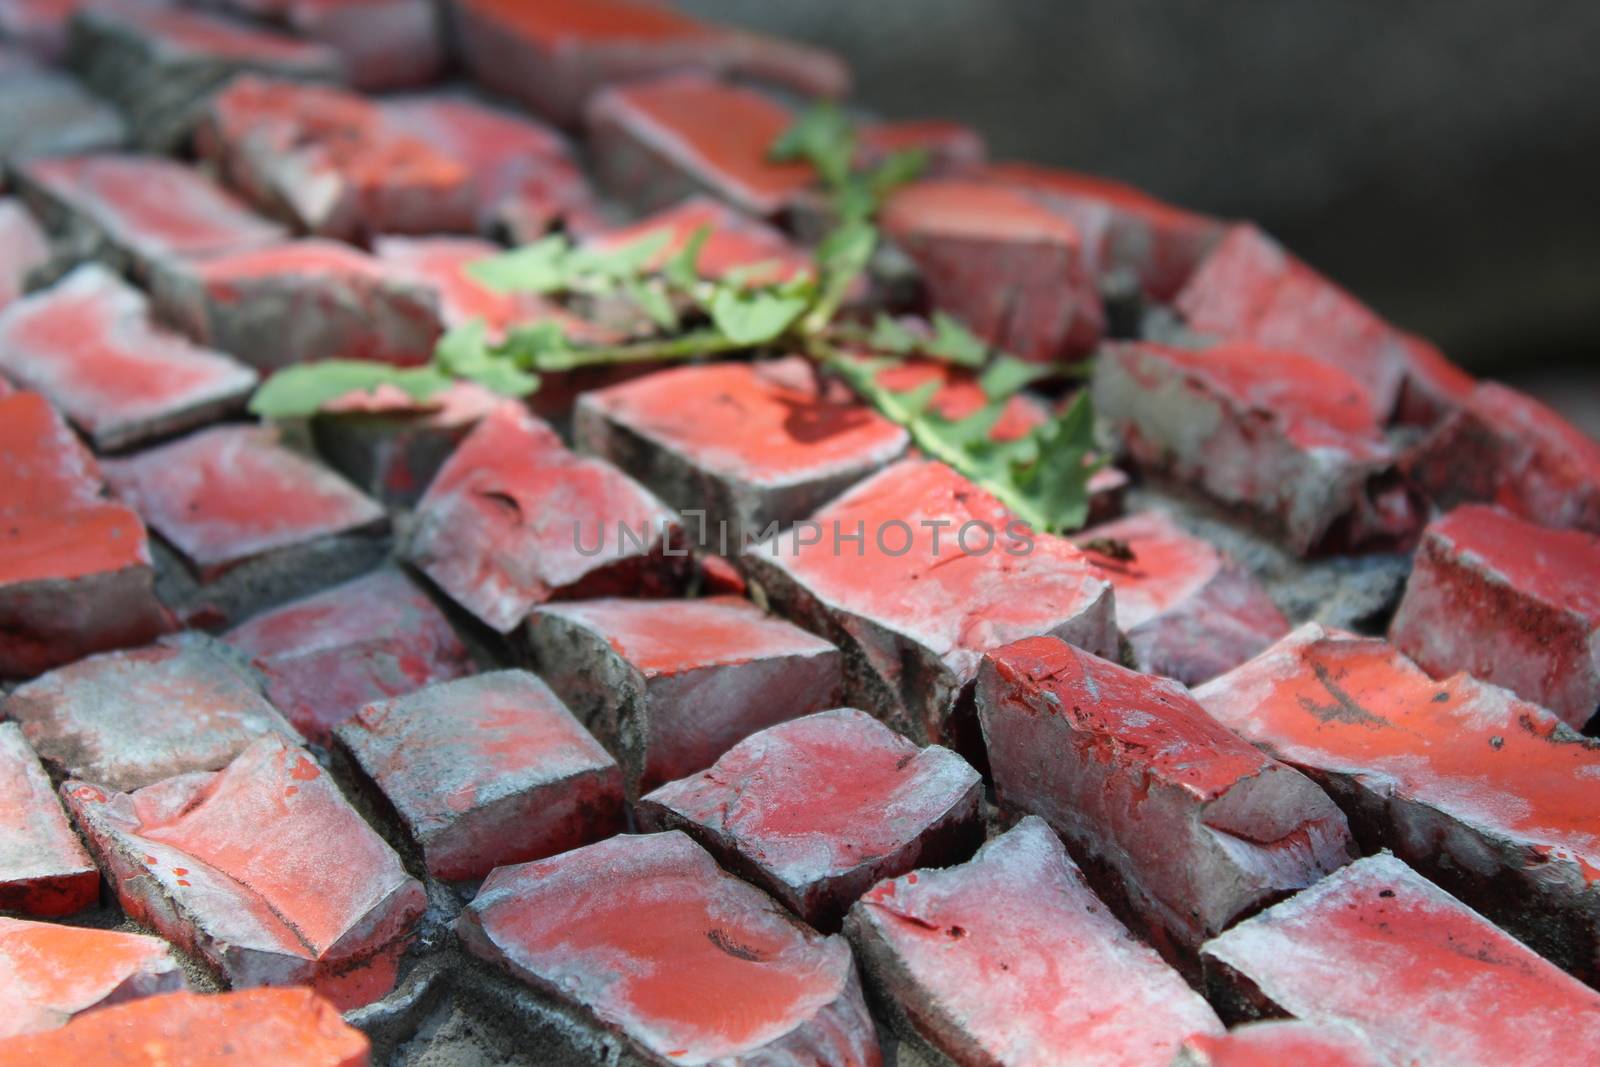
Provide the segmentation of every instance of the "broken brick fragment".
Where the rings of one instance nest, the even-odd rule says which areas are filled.
[[[248,746],[220,772],[184,774],[127,794],[82,781],[66,781],[61,793],[129,915],[205,961],[234,986],[309,984],[343,1010],[369,1003],[393,989],[398,963],[426,906],[422,885],[407,875],[394,851],[364,822],[333,781],[303,749],[277,736],[264,736]]]
[[[701,278],[723,280],[737,273],[751,285],[773,284],[813,273],[813,260],[773,226],[737,211],[710,197],[696,195],[629,225],[608,230],[585,241],[585,247],[602,253],[664,236],[666,242],[648,266],[656,270],[685,249],[698,232],[706,231],[694,263]]]
[[[62,71],[31,64],[9,51],[0,51],[0,160],[11,166],[29,158],[116,149],[125,143],[128,131],[120,115],[111,105],[88,92],[78,80]],[[0,21],[18,5],[14,2],[0,7]]]
[[[827,1067],[880,1067],[882,1060],[848,946],[840,937],[819,935],[783,912],[763,893],[719,869],[709,854],[681,832],[620,836],[542,861],[501,868],[492,873],[454,926],[469,952],[496,964],[540,994],[560,1001],[574,1016],[569,1038],[589,1054],[686,1063],[804,1063]]]
[[[1286,1063],[1298,1067],[1391,1067],[1390,1061],[1380,1056],[1358,1031],[1345,1026],[1292,1020],[1276,1020],[1248,1024],[1224,1034],[1196,1034],[1185,1041],[1172,1067],[1283,1067]]]
[[[0,309],[7,307],[26,292],[29,273],[50,261],[51,251],[48,239],[27,209],[18,199],[0,197]]]
[[[1131,646],[1136,667],[1142,672],[1164,675],[1187,685],[1196,685],[1242,663],[1288,632],[1289,623],[1249,571],[1211,543],[1184,532],[1165,513],[1149,511],[1081,531],[1074,539],[1115,590],[1117,622]]]
[[[200,347],[153,321],[145,296],[99,264],[85,264],[51,288],[26,297],[0,313],[0,370],[25,388],[43,393],[101,450],[119,450],[205,423],[243,405],[258,381],[256,373],[223,354]]]
[[[1409,426],[1432,427],[1467,403],[1478,384],[1472,376],[1454,364],[1433,344],[1418,336],[1405,334],[1402,339],[1406,372],[1395,417],[1397,423]]]
[[[618,758],[624,769],[630,797],[662,784],[709,767],[735,743],[769,726],[839,705],[842,668],[838,651],[826,642],[738,598],[719,596],[690,600],[605,599],[544,605],[528,617],[527,641],[537,668],[561,697]]]
[[[15,722],[0,723],[0,911],[53,918],[71,914],[97,903],[99,892],[99,873],[67,821],[45,771]],[[0,955],[5,955],[6,932],[0,926]],[[0,1021],[0,1036],[6,1024]]]
[[[185,978],[166,943],[146,935],[0,917],[0,979],[7,991],[7,1013],[0,1021],[0,1054],[7,1038],[51,1030],[64,1025],[82,1013],[150,996],[187,989]]]
[[[1208,992],[1226,1016],[1284,1015],[1353,1027],[1384,1057],[1398,1063],[1446,1063],[1463,1067],[1546,1067],[1592,1061],[1600,1045],[1600,994],[1566,975],[1389,854],[1362,859],[1209,942],[1204,949]]]
[[[895,1029],[912,1043],[933,1050],[937,1061],[964,1066],[1050,1067],[1067,1062],[1122,1067],[1165,1064],[1187,1036],[1222,1032],[1214,1012],[1154,951],[1137,941],[1101,904],[1049,828],[1039,818],[1026,817],[1011,830],[987,843],[970,862],[942,869],[917,870],[875,886],[853,907],[845,927],[870,985]]]
[[[476,880],[503,865],[544,858],[609,836],[623,828],[623,794],[619,767],[542,680],[524,671],[498,671],[439,684],[404,697],[368,705],[334,731],[341,746],[364,777],[392,806],[432,876],[449,881]]]
[[[1060,835],[1108,899],[1131,916],[1131,922],[1171,959],[1190,965],[1201,942],[1266,904],[1313,882],[1354,857],[1346,817],[1306,776],[1274,760],[1218,723],[1175,682],[1136,673],[1049,637],[1035,637],[989,652],[980,671],[976,699],[998,801],[1004,810],[1040,815]]]

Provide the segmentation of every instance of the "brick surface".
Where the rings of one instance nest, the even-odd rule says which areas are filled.
[[[918,151],[927,154],[924,173],[941,175],[970,172],[980,167],[987,161],[987,147],[982,134],[974,128],[955,122],[933,119],[912,119],[865,123],[858,127],[857,167],[865,169],[880,166],[892,153]]]
[[[384,568],[255,617],[227,633],[223,640],[247,656],[265,679],[267,695],[304,736],[326,746],[333,728],[370,703],[400,696],[471,672],[469,655],[446,618],[430,598],[398,569]]]
[[[341,748],[350,755],[360,772],[390,802],[434,877],[451,881],[480,879],[496,867],[550,856],[609,836],[623,828],[623,794],[619,767],[542,680],[523,671],[500,671],[440,684],[405,697],[368,705],[335,731]]]
[[[940,870],[918,870],[875,886],[853,909],[845,926],[871,987],[887,1006],[896,1029],[919,1045],[936,1050],[938,1062],[967,1065],[1127,1067],[1166,1063],[1187,1035],[1222,1031],[1214,1012],[1150,948],[1138,943],[1098,901],[1054,835],[1040,819],[1030,817],[983,847],[971,862]]]
[[[1391,1067],[1356,1030],[1339,1025],[1290,1020],[1259,1022],[1243,1026],[1224,1035],[1195,1035],[1185,1042],[1173,1067],[1280,1067],[1287,1062],[1299,1067]]]
[[[1400,1063],[1447,1063],[1464,1067],[1497,1067],[1508,1062],[1531,1067],[1592,1061],[1600,1047],[1600,994],[1565,975],[1393,857],[1384,854],[1364,859],[1213,940],[1204,949],[1213,996],[1248,1015],[1261,1011],[1353,1026],[1383,1055]]]
[[[99,873],[69,825],[40,762],[15,723],[0,723],[0,911],[48,917],[69,915],[97,902],[99,893]],[[0,943],[5,937],[0,925]]]
[[[1600,747],[1568,730],[1551,713],[1462,674],[1438,683],[1381,640],[1339,634],[1309,623],[1247,664],[1197,690],[1196,697],[1213,716],[1249,740],[1316,778],[1342,804],[1365,847],[1385,846],[1576,973],[1600,976],[1600,825],[1593,816],[1600,802]]]
[[[699,231],[707,231],[695,262],[699,273],[703,278],[719,280],[739,271],[751,285],[769,284],[812,273],[812,259],[774,227],[743,214],[709,197],[696,195],[634,223],[609,230],[585,242],[587,246],[603,252],[667,234],[666,243],[651,264],[659,267],[682,250]]]
[[[25,388],[41,392],[103,451],[121,449],[205,423],[243,405],[259,379],[253,371],[221,353],[202,348],[153,321],[144,295],[98,264],[81,266],[52,288],[33,294],[0,313],[0,370]]]
[[[90,1013],[57,1031],[0,1042],[0,1061],[19,1064],[56,1063],[90,1063],[107,1067],[248,1067],[260,1063],[263,1050],[270,1049],[274,1067],[367,1067],[369,1042],[358,1030],[345,1024],[331,1004],[307,989],[254,989],[217,995],[174,993]]]
[[[766,895],[718,869],[711,857],[682,833],[618,837],[549,859],[495,871],[455,925],[468,951],[495,963],[536,990],[573,1008],[589,1048],[641,1052],[652,1061],[692,1063],[805,1063],[828,1067],[878,1067],[882,1061],[849,950],[841,937],[822,937],[781,912]]]
[[[1140,464],[1198,486],[1221,501],[1254,509],[1275,526],[1289,548],[1303,555],[1329,540],[1344,544],[1397,539],[1413,531],[1417,521],[1410,500],[1378,479],[1396,460],[1372,412],[1370,393],[1353,377],[1305,354],[1231,342],[1200,351],[1147,343],[1111,345],[1095,365],[1094,396],[1097,411],[1112,423],[1128,453]]]
[[[65,50],[68,24],[73,14],[85,0],[13,0],[0,7],[0,35],[7,43],[8,58],[15,62],[30,62],[41,63],[57,61]]]
[[[446,71],[450,58],[435,5],[427,0],[289,0],[281,15],[291,30],[308,39],[323,44],[339,56],[345,76],[353,86],[366,91],[384,91],[430,84]]]
[[[1476,382],[1470,374],[1455,365],[1434,345],[1421,337],[1407,334],[1402,336],[1406,370],[1396,414],[1396,422],[1414,426],[1432,426],[1465,405],[1476,387]]]
[[[14,54],[6,51],[0,73],[0,158],[10,164],[34,157],[113,149],[125,144],[128,132],[120,115],[110,105],[89,93],[77,80],[65,74],[18,59]],[[13,3],[0,8],[0,20],[17,5]]]
[[[221,772],[182,775],[132,793],[119,793],[85,782],[67,781],[61,792],[109,877],[125,912],[206,961],[235,987],[309,983],[343,1010],[368,1003],[392,989],[398,962],[426,905],[422,885],[406,874],[396,854],[355,812],[332,779],[302,749],[273,735],[256,740]]]
[[[686,514],[691,535],[725,553],[739,551],[742,536],[757,540],[772,522],[786,525],[805,517],[855,483],[905,454],[909,439],[907,432],[845,392],[823,389],[808,359],[792,357],[757,364],[727,362],[669,369],[579,397],[574,432],[580,446],[617,464],[677,509],[704,511],[705,527]]]
[[[1117,622],[1131,646],[1135,665],[1143,672],[1165,675],[1190,686],[1233,668],[1258,653],[1289,631],[1289,623],[1250,572],[1213,544],[1183,532],[1165,513],[1149,511],[1085,530],[1074,538],[1115,591]]]
[[[527,641],[537,668],[579,717],[616,753],[625,771],[630,796],[706,768],[738,741],[768,726],[839,705],[842,668],[838,651],[826,642],[735,597],[715,596],[692,600],[647,601],[611,599],[545,605],[528,618]]]
[[[567,126],[579,123],[585,102],[606,85],[689,69],[746,76],[777,83],[807,95],[838,96],[848,90],[849,73],[837,56],[792,42],[700,22],[660,5],[632,0],[600,0],[577,6],[558,0],[452,0],[449,6],[465,64],[474,77],[496,91],[512,96],[546,117]]]
[[[27,209],[20,201],[10,198],[0,198],[0,308],[6,308],[25,292],[29,273],[49,262],[51,252],[47,237]]]
[[[1044,361],[1086,355],[1104,331],[1104,310],[1091,274],[1084,236],[1075,224],[1016,189],[973,178],[935,178],[902,187],[890,196],[881,215],[883,231],[919,268],[933,305],[954,315],[984,339],[1023,358]]]
[[[1047,637],[1038,636],[990,652],[978,677],[977,704],[998,800],[1004,810],[1040,815],[1059,833],[1101,888],[1166,955],[1189,964],[1201,942],[1263,905],[1316,881],[1354,856],[1346,819],[1333,802],[1307,777],[1272,759],[1216,722],[1177,683],[1136,673]]]
[[[167,945],[157,938],[132,933],[72,927],[59,924],[0,918],[0,980],[7,990],[7,1014],[0,1022],[0,1040],[56,1029],[82,1013],[157,994],[184,990],[187,984]]]
[[[855,486],[814,515],[815,527],[797,527],[747,550],[741,559],[768,601],[780,612],[833,642],[846,654],[846,699],[919,740],[946,740],[952,706],[975,675],[982,653],[1028,635],[1050,633],[1107,656],[1117,648],[1112,591],[1081,552],[1062,538],[1032,533],[990,496],[940,462],[908,458]],[[862,541],[844,541],[859,531]]]
[[[550,600],[621,594],[671,593],[682,582],[689,561],[670,545],[678,539],[676,515],[631,479],[606,462],[570,453],[545,423],[509,406],[489,414],[446,462],[419,505],[407,557],[457,603],[493,629],[509,634],[537,604]]]

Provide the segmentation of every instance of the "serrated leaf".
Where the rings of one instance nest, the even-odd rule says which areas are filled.
[[[492,290],[503,293],[523,292],[544,293],[558,293],[568,287],[571,244],[563,235],[550,235],[526,246],[470,263],[466,269],[469,276]]]
[[[699,257],[712,232],[710,225],[702,225],[695,230],[681,248],[669,258],[662,270],[662,275],[669,284],[682,291],[691,291],[699,281]]]
[[[988,357],[988,346],[960,322],[944,312],[935,312],[932,319],[934,338],[923,348],[927,355],[961,366],[975,368],[982,366]]]
[[[451,377],[432,365],[404,368],[370,361],[331,360],[290,367],[276,373],[252,395],[249,407],[252,413],[268,418],[289,418],[313,415],[333,401],[354,392],[372,392],[385,385],[398,388],[417,401],[426,401],[451,384]]]
[[[967,450],[979,449],[990,444],[992,431],[1004,413],[1006,405],[1004,400],[990,401],[974,412],[958,419],[949,419],[937,413],[929,413],[925,418],[932,431],[936,433],[952,447]]]
[[[753,346],[770,343],[782,335],[806,309],[806,301],[797,297],[784,296],[769,290],[743,291],[721,285],[710,302],[709,312],[717,330],[735,344]]]
[[[559,323],[547,320],[521,326],[511,330],[502,346],[502,351],[518,366],[545,372],[557,372],[571,369],[576,365],[575,350]]]
[[[1093,431],[1093,414],[1088,391],[1080,392],[1068,410],[1050,422],[1036,429],[1032,436],[1038,443],[1037,456],[1030,463],[1013,463],[1014,483],[1027,500],[1028,520],[1053,533],[1080,527],[1087,517],[1089,502],[1088,482],[1105,460],[1096,460],[1096,444]]]
[[[1029,362],[1007,354],[1002,354],[985,368],[979,377],[979,385],[990,400],[1008,398],[1029,385],[1052,376],[1057,370],[1052,365]]]
[[[481,317],[474,317],[468,321],[451,328],[436,342],[434,359],[444,371],[461,375],[494,359],[489,347],[487,325]]]
[[[896,391],[879,386],[879,404],[891,418],[898,422],[909,423],[924,417],[943,387],[943,382],[935,379],[907,389]]]
[[[919,341],[914,335],[896,320],[887,314],[881,313],[875,319],[868,343],[874,350],[902,355],[910,354],[919,347]]]

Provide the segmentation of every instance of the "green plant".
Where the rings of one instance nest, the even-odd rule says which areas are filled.
[[[290,368],[272,377],[252,398],[252,411],[273,418],[311,415],[339,396],[389,385],[423,401],[457,380],[468,380],[510,396],[526,396],[539,388],[540,375],[608,364],[679,361],[765,350],[804,353],[825,373],[840,377],[888,418],[906,427],[919,447],[978,483],[1038,530],[1061,531],[1081,527],[1088,510],[1088,480],[1102,462],[1094,445],[1092,413],[1084,392],[1062,413],[1015,440],[996,442],[990,433],[1014,393],[1044,377],[1075,373],[1071,368],[1034,364],[993,350],[957,320],[937,312],[931,338],[921,338],[881,313],[869,328],[843,320],[840,312],[879,246],[874,217],[886,194],[917,175],[926,163],[921,153],[898,153],[871,170],[856,169],[856,133],[839,108],[825,102],[809,109],[771,149],[773,159],[810,162],[820,178],[834,226],[816,248],[810,272],[757,285],[758,268],[712,282],[700,277],[696,264],[708,233],[700,231],[663,262],[669,235],[662,233],[605,252],[579,246],[559,234],[471,265],[475,279],[498,291],[535,293],[558,299],[620,300],[641,324],[641,335],[615,344],[577,344],[549,319],[514,328],[496,342],[479,319],[456,327],[439,340],[431,363],[414,369],[340,359]],[[966,418],[948,419],[934,407],[941,380],[898,391],[882,384],[883,372],[917,356],[977,372],[987,403]]]

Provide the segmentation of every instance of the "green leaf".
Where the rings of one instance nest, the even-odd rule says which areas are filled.
[[[251,412],[263,417],[279,419],[314,415],[329,403],[353,392],[372,392],[385,385],[399,388],[414,400],[425,401],[452,384],[450,376],[431,365],[405,368],[369,361],[330,360],[290,367],[276,373],[253,395],[249,404]]]
[[[783,295],[771,290],[744,291],[721,285],[714,294],[709,309],[713,323],[718,331],[736,344],[754,346],[770,343],[782,335],[807,308],[804,298]]]
[[[853,125],[836,104],[830,101],[820,101],[802,113],[768,150],[768,159],[779,162],[810,162],[828,186],[842,185],[849,175],[855,157],[856,139]]]
[[[491,289],[503,293],[519,292],[554,293],[567,289],[570,274],[569,265],[572,249],[569,241],[562,235],[551,235],[529,245],[469,264],[466,269],[469,276]]]
[[[864,272],[877,244],[877,229],[870,224],[859,222],[844,225],[830,233],[818,246],[816,254],[820,270],[817,299],[806,325],[808,331],[819,332],[826,327],[846,297],[855,280]]]
[[[678,330],[680,326],[679,318],[670,298],[662,288],[649,282],[631,278],[622,280],[623,289],[645,313],[657,327],[664,331],[671,332]]]
[[[1049,364],[1033,363],[1002,353],[980,374],[979,383],[986,396],[992,400],[1008,398],[1033,383],[1051,377],[1057,369]]]
[[[673,233],[664,227],[633,240],[608,249],[579,248],[572,251],[566,262],[566,270],[569,281],[577,278],[604,279],[620,283],[647,274],[649,265],[671,244]]]
[[[1093,429],[1093,413],[1087,389],[1082,390],[1065,413],[1035,430],[1031,436],[1038,442],[1037,456],[1030,462],[1013,463],[1015,484],[1025,497],[1030,513],[1022,516],[1052,533],[1079,528],[1086,519],[1089,505],[1088,482],[1104,462],[1103,458],[1098,459]]]
[[[893,391],[878,385],[878,404],[891,419],[905,424],[924,418],[945,383],[935,379],[905,390]]]
[[[875,197],[881,199],[896,188],[913,181],[922,174],[928,163],[928,152],[919,148],[891,153],[869,176],[868,180]]]
[[[925,347],[926,354],[957,365],[973,368],[981,367],[988,357],[988,346],[956,319],[943,312],[935,312],[932,321],[935,333],[934,339]]]
[[[451,328],[436,343],[434,357],[438,365],[448,373],[463,374],[494,359],[489,347],[487,325],[480,316],[466,322]]]
[[[712,232],[710,225],[702,225],[696,229],[686,242],[664,265],[662,275],[669,284],[683,291],[691,291],[699,281],[699,257]]]
[[[901,355],[906,355],[916,350],[919,346],[918,339],[895,319],[885,313],[879,313],[874,322],[873,328],[867,342],[874,350]]]
[[[572,369],[577,363],[575,357],[576,351],[558,322],[547,320],[520,326],[510,331],[502,347],[502,352],[518,366],[545,372],[558,372]]]
[[[925,417],[932,431],[936,433],[952,447],[965,450],[980,449],[990,445],[992,430],[1004,413],[1006,406],[1006,400],[994,400],[970,414],[959,419],[949,419],[937,413],[930,413]]]

